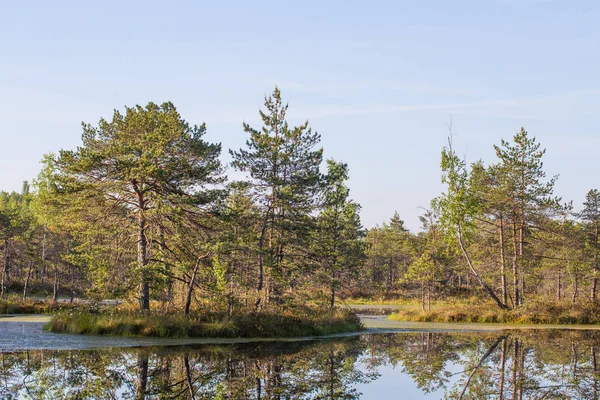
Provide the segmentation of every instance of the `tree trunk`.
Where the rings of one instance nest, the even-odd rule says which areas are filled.
[[[574,380],[575,380],[577,376],[578,362],[578,356],[576,347],[574,342],[571,342],[572,365],[572,372]]]
[[[429,282],[427,286],[427,311],[430,312],[431,310],[431,282]]]
[[[189,397],[191,400],[195,400],[195,394],[194,392],[192,379],[191,370],[188,357],[187,354],[184,357],[184,362],[186,377],[186,381],[188,389]]]
[[[42,288],[43,288],[45,280],[46,266],[46,260],[47,254],[46,250],[47,240],[47,227],[44,223],[43,230],[42,250],[41,261],[42,265],[41,266],[41,284]]]
[[[9,263],[9,242],[8,238],[4,238],[4,260],[3,264],[2,277],[0,285],[0,297],[4,297],[6,289],[6,282],[8,273]]]
[[[524,237],[525,223],[524,216],[522,216],[520,229],[519,242],[519,259],[523,265],[524,248]],[[520,284],[521,284],[519,304],[523,304],[525,296],[525,274],[522,268],[520,275]]]
[[[594,346],[592,346],[591,349],[591,356],[593,387],[593,399],[596,400],[598,399],[598,375],[597,360],[596,351]]]
[[[591,291],[591,300],[595,303],[597,300],[597,294],[598,272],[599,267],[598,264],[598,239],[599,229],[597,224],[595,224],[594,237],[594,246],[593,269],[593,275]]]
[[[264,280],[264,246],[265,238],[267,230],[269,217],[271,210],[270,206],[267,210],[261,229],[261,233],[259,239],[259,255],[258,257],[259,261],[258,270],[257,287],[256,285],[257,293],[257,299],[255,304],[255,308],[258,309],[260,305],[262,297],[263,286]]]
[[[163,265],[165,270],[165,274],[167,281],[166,293],[165,294],[166,299],[164,309],[165,313],[168,312],[169,306],[172,301],[173,281],[171,274],[170,267],[168,263],[164,262],[165,258],[165,237],[163,225],[159,225],[159,246],[160,259],[163,261]]]
[[[579,288],[578,282],[577,271],[575,267],[572,273],[572,304],[575,304],[577,299]]]
[[[496,348],[505,337],[500,337],[488,350],[482,357],[479,361],[477,365],[475,366],[470,374],[467,379],[459,396],[459,399],[462,400],[464,396],[472,378],[483,363],[494,351]]]
[[[30,279],[31,275],[32,265],[33,265],[32,261],[30,261],[29,260],[28,267],[26,278],[24,283],[23,296],[23,301],[25,301],[27,297],[27,293]]]
[[[53,302],[56,302],[57,300],[59,288],[59,274],[58,263],[55,264],[54,273],[53,292],[53,299],[52,297]]]
[[[140,269],[141,279],[139,289],[139,301],[140,311],[147,311],[150,309],[149,286],[149,278],[147,268],[147,240],[146,236],[147,222],[143,211],[145,207],[145,202],[142,194],[138,194],[139,207],[138,216],[138,237],[137,260],[138,268]]]
[[[0,285],[0,298],[3,298],[5,294],[6,288],[5,290],[6,284],[5,285],[6,275],[6,267],[4,266],[3,268],[1,280]]]
[[[332,311],[334,310],[335,302],[335,286],[332,282],[331,288],[330,299],[330,310]]]
[[[502,300],[504,304],[508,304],[508,297],[506,281],[505,261],[504,246],[504,231],[503,218],[501,215],[499,218],[499,236],[500,258],[501,280]]]
[[[146,389],[147,385],[148,371],[148,357],[142,354],[138,355],[137,372],[137,378],[135,396],[135,400],[141,400],[145,399]]]
[[[256,390],[257,400],[261,400],[262,398],[262,394],[261,379],[258,377],[256,377]]]
[[[513,217],[513,230],[512,228],[513,233],[512,237],[513,247],[513,257],[512,261],[513,279],[514,299],[514,303],[515,307],[520,306],[519,284],[518,265],[517,260],[518,262],[518,245],[517,234],[516,221]]]
[[[421,303],[422,311],[425,312],[426,312],[425,305],[425,283],[423,280],[421,283]]]
[[[518,339],[514,339],[514,348],[512,364],[512,399],[516,400],[517,398],[518,400],[517,393],[518,384],[517,380],[518,374],[517,368],[518,364],[519,348],[519,343]]]
[[[499,394],[498,398],[499,400],[503,400],[504,385],[505,379],[505,371],[506,353],[507,347],[506,342],[506,338],[502,338],[502,350],[500,362],[500,369],[499,390]]]
[[[518,365],[519,369],[518,390],[518,400],[522,400],[523,396],[523,390],[525,378],[524,373],[525,356],[524,345],[522,342],[519,347],[519,360]]]
[[[73,264],[69,264],[70,285],[70,303],[73,303],[75,296],[75,267]]]
[[[191,303],[192,296],[198,269],[200,263],[200,259],[198,259],[194,267],[193,271],[192,276],[188,285],[188,287],[184,311],[185,315],[189,315],[189,314]]]
[[[470,257],[465,247],[462,237],[462,229],[460,223],[457,224],[458,235],[458,239],[461,250],[464,256],[471,271],[481,286],[485,289],[488,294],[496,303],[501,309],[508,309],[509,307],[498,298],[494,292],[483,280],[473,265]]]

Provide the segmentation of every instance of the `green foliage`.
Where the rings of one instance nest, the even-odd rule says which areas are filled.
[[[220,261],[218,255],[214,255],[212,259],[213,272],[216,279],[216,286],[218,291],[223,291],[227,285],[226,277],[228,270],[227,264]]]
[[[360,206],[349,199],[349,189],[345,186],[345,182],[348,178],[348,169],[346,164],[336,162],[332,160],[327,160],[328,172],[324,181],[324,195],[323,208],[316,221],[317,228],[313,240],[313,251],[316,256],[321,272],[321,279],[329,286],[331,295],[330,306],[333,307],[335,300],[335,293],[341,288],[343,281],[349,281],[358,274],[358,270],[365,256],[365,250],[362,227],[359,215]]]
[[[446,191],[440,196],[432,201],[431,207],[439,216],[439,220],[441,228],[445,232],[447,241],[452,244],[457,244],[456,241],[459,235],[468,240],[472,237],[476,228],[475,217],[479,215],[481,211],[481,204],[471,187],[471,183],[469,174],[469,170],[465,161],[459,158],[452,147],[452,139],[450,135],[448,142],[448,147],[443,149],[441,157],[442,183],[446,185]]]
[[[543,162],[546,150],[522,128],[510,141],[503,140],[495,148],[496,158],[489,165],[480,160],[468,165],[452,148],[452,135],[442,152],[440,164],[444,189],[421,218],[422,231],[409,232],[397,211],[382,225],[364,231],[360,219],[361,206],[350,198],[348,165],[328,159],[324,174],[320,135],[310,129],[308,122],[292,127],[287,120],[288,107],[277,88],[264,100],[260,129],[242,124],[248,140],[242,149],[230,151],[233,167],[246,176],[246,181],[226,182],[220,158],[221,145],[205,141],[206,125],[193,126],[184,120],[172,103],[127,107],[95,125],[84,124],[81,147],[43,156],[41,170],[31,187],[26,182],[21,193],[0,192],[1,293],[26,298],[33,293],[45,297],[63,295],[93,299],[120,298],[131,304],[137,300],[142,311],[199,313],[215,308],[228,317],[246,311],[293,308],[300,303],[328,303],[331,308],[337,299],[351,296],[375,299],[420,299],[424,310],[433,298],[491,297],[501,308],[521,308],[537,296],[578,304],[584,296],[595,302],[600,275],[600,191],[590,190],[580,212],[575,214],[571,203],[563,205],[553,193],[556,177],[547,178]]]
[[[255,206],[260,218],[259,234],[256,240],[259,259],[257,286],[259,292],[263,289],[264,265],[272,286],[272,296],[277,297],[283,286],[296,278],[308,261],[300,255],[305,252],[295,249],[308,247],[308,241],[313,224],[311,214],[316,208],[321,175],[319,169],[322,159],[322,149],[316,148],[320,141],[320,135],[309,128],[308,121],[296,127],[290,127],[286,119],[288,106],[283,103],[279,89],[275,88],[271,96],[265,97],[264,105],[267,111],[259,111],[263,124],[260,130],[251,127],[244,122],[243,129],[250,136],[246,143],[246,148],[238,151],[229,150],[233,160],[232,164],[237,170],[249,173],[250,181],[247,182],[249,193],[256,201]],[[299,254],[292,260],[290,254]]]
[[[556,176],[545,182],[546,173],[543,169],[543,163],[542,158],[545,153],[545,149],[540,150],[540,146],[535,137],[530,137],[526,129],[522,128],[513,138],[513,144],[501,139],[501,146],[493,146],[500,161],[500,167],[503,173],[503,184],[509,192],[511,205],[521,213],[521,217],[526,218],[528,213],[538,212],[542,209],[558,205],[559,199],[552,197]]]
[[[137,235],[137,248],[127,250],[136,254],[135,263],[129,255],[129,261],[140,285],[139,299],[141,309],[149,309],[149,284],[155,277],[155,269],[148,259],[148,243],[150,227],[158,228],[168,226],[183,213],[198,214],[198,207],[212,204],[222,193],[213,186],[222,182],[220,159],[221,146],[203,141],[206,130],[205,125],[192,126],[181,117],[172,103],[155,104],[150,102],[146,107],[126,107],[125,114],[115,111],[112,120],[101,119],[97,126],[83,124],[83,145],[75,151],[62,150],[56,162],[58,185],[65,194],[71,197],[70,201],[73,205],[80,203],[77,215],[90,218],[96,231],[121,231],[125,237],[132,233]],[[82,252],[89,252],[90,246],[85,243],[78,248]],[[102,270],[103,266],[101,262],[96,269]],[[97,213],[101,214],[101,219],[96,218]]]
[[[397,287],[402,280],[412,262],[418,257],[419,238],[403,228],[404,224],[396,212],[389,224],[385,223],[380,227],[376,227],[367,231],[365,238],[365,242],[367,246],[367,257],[364,268],[361,269],[361,276],[360,280],[369,282],[368,285],[372,285],[374,289],[389,292]]]

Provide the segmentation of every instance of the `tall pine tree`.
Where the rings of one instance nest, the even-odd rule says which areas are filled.
[[[266,97],[264,103],[266,111],[259,111],[263,124],[262,129],[256,129],[244,122],[243,127],[249,138],[246,143],[246,148],[230,152],[233,158],[232,165],[237,169],[249,174],[251,193],[257,200],[260,211],[260,222],[258,242],[258,277],[256,286],[258,294],[256,305],[260,305],[262,297],[271,298],[278,298],[283,285],[291,282],[292,276],[302,263],[302,251],[291,251],[306,244],[309,238],[312,222],[311,214],[315,209],[321,176],[319,169],[322,159],[322,149],[317,147],[320,141],[320,135],[309,128],[308,121],[298,126],[290,127],[286,119],[288,105],[283,102],[277,86],[271,95]],[[263,291],[266,273],[268,276],[269,289],[267,294]]]
[[[57,163],[61,187],[84,198],[96,199],[94,204],[104,204],[104,213],[115,213],[117,222],[131,228],[137,236],[137,274],[139,281],[138,301],[141,310],[150,310],[150,284],[152,277],[148,254],[150,227],[168,214],[170,208],[195,207],[212,202],[218,193],[213,186],[221,181],[220,144],[213,144],[203,140],[206,130],[205,125],[192,126],[182,118],[172,103],[168,102],[161,105],[150,103],[146,106],[126,107],[125,114],[115,110],[112,120],[101,119],[97,126],[83,124],[82,146],[75,151],[61,150]]]

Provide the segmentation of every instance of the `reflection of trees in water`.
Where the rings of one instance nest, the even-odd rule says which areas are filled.
[[[97,351],[33,351],[1,354],[0,398],[69,398],[84,399],[109,398],[262,399],[312,398],[325,399],[355,399],[361,397],[355,386],[378,378],[377,368],[381,366],[392,366],[411,377],[419,389],[426,393],[441,390],[447,398],[486,399],[599,398],[597,346],[600,346],[600,333],[570,331],[493,334],[489,333],[469,334],[407,333],[368,335],[316,342],[255,343],[223,346],[204,346],[195,348],[103,350]]]
[[[368,343],[365,356],[374,367],[381,365],[399,366],[403,372],[411,376],[417,387],[425,393],[443,389],[446,399],[569,399],[573,398],[590,399],[599,399],[599,377],[597,349],[600,344],[600,333],[579,331],[533,331],[529,332],[454,334],[437,334],[433,333],[377,335],[364,337]]]
[[[367,368],[361,368],[358,359],[365,349],[363,341],[357,336],[334,341],[312,342],[267,343],[193,348],[104,350],[98,351],[34,351],[2,354],[2,384],[0,398],[72,398],[83,399],[126,398],[245,399],[328,398],[355,399],[360,395],[355,388],[356,383],[368,382],[377,376]]]
[[[600,337],[599,333],[581,332],[539,332],[515,333],[494,339],[490,338],[478,342],[469,351],[462,354],[459,362],[464,372],[459,380],[446,393],[447,398],[479,399],[483,398],[496,399],[598,399],[598,368],[595,353]],[[473,379],[468,380],[476,368]]]

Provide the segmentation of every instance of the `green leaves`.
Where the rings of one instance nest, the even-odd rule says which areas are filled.
[[[172,103],[164,103],[160,106],[150,102],[146,107],[127,107],[124,115],[116,110],[111,121],[101,119],[97,127],[84,123],[83,146],[74,151],[61,151],[57,164],[65,182],[73,184],[79,184],[88,189],[101,189],[106,192],[106,197],[118,197],[124,204],[136,203],[130,199],[137,193],[148,196],[150,202],[164,201],[177,203],[177,196],[198,204],[203,197],[196,195],[208,185],[212,185],[222,182],[222,167],[218,159],[221,149],[220,144],[211,144],[202,139],[206,132],[206,125],[192,126],[182,119]]]
[[[341,287],[343,282],[348,280],[352,275],[356,274],[365,256],[365,245],[363,241],[363,232],[359,216],[360,206],[348,198],[349,190],[345,184],[348,177],[348,168],[346,164],[337,162],[333,160],[327,160],[328,171],[324,178],[322,211],[317,218],[317,228],[313,242],[313,251],[318,262],[319,274],[324,282],[331,290],[331,307],[333,307],[335,296],[335,291]]]
[[[147,285],[160,268],[149,262],[148,253],[153,241],[161,243],[160,247],[164,250],[166,244],[161,233],[167,228],[178,237],[194,237],[199,228],[209,224],[200,222],[203,214],[208,214],[210,206],[223,194],[218,185],[224,181],[220,159],[221,145],[205,142],[206,125],[191,125],[182,118],[172,103],[167,102],[160,105],[149,103],[145,106],[125,107],[124,114],[116,110],[111,120],[101,119],[96,126],[83,123],[82,146],[75,151],[62,150],[56,162],[56,172],[47,170],[57,180],[51,184],[63,189],[68,198],[69,207],[79,219],[87,219],[97,231],[127,232],[124,237],[137,237],[137,241],[128,239],[115,243],[101,237],[89,237],[91,243],[104,242],[109,248],[116,246],[122,265],[129,265],[130,272],[137,271],[143,285]],[[144,306],[148,304],[147,288],[143,290]],[[174,265],[189,257],[178,255]],[[190,247],[188,242],[181,246],[173,245],[173,249]],[[164,267],[167,263],[163,253],[160,262]],[[81,252],[94,247],[90,246],[80,247]],[[82,233],[90,230],[86,227],[82,227]],[[192,251],[192,259],[199,257]],[[189,235],[180,234],[187,230]]]
[[[218,255],[214,255],[212,259],[212,268],[216,281],[216,287],[218,291],[224,291],[226,287],[227,283],[227,278],[228,267],[226,263],[221,261]]]
[[[262,129],[255,129],[244,122],[244,131],[249,134],[246,147],[237,151],[230,150],[233,168],[249,174],[248,186],[250,195],[255,199],[260,220],[259,235],[257,242],[259,259],[258,290],[262,290],[263,274],[263,263],[267,266],[267,270],[279,285],[289,282],[293,273],[306,261],[302,249],[307,247],[313,223],[312,213],[316,210],[321,180],[319,169],[322,159],[322,149],[316,148],[320,141],[320,135],[312,132],[307,123],[291,128],[286,119],[288,106],[282,102],[280,90],[276,87],[272,94],[266,97],[264,103],[265,111],[259,111],[263,124]],[[290,253],[298,254],[291,260]]]
[[[432,201],[431,206],[440,216],[440,223],[443,230],[446,234],[446,238],[449,242],[454,243],[459,232],[466,238],[470,236],[475,228],[474,219],[481,211],[481,204],[471,187],[470,175],[465,161],[459,158],[452,147],[452,140],[449,136],[448,146],[443,149],[441,156],[442,182],[446,185],[446,191],[440,196]]]

